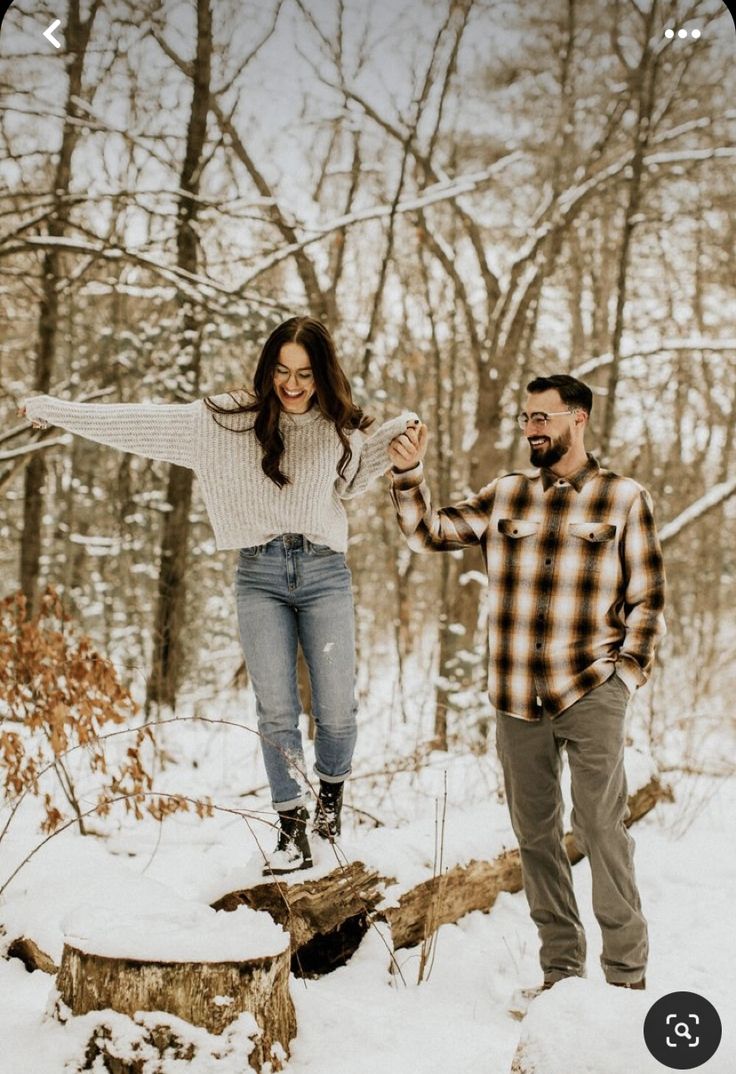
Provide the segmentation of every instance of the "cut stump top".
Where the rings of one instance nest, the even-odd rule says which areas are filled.
[[[77,950],[103,957],[142,962],[173,963],[240,963],[280,954],[289,947],[289,935],[267,913],[259,912],[243,905],[233,914],[221,914],[204,905],[192,903],[166,912],[141,911],[121,916],[120,911],[97,906],[83,905],[75,909],[64,921],[65,942]]]

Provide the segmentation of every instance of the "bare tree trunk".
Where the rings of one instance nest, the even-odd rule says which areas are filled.
[[[641,62],[636,71],[637,121],[628,200],[626,209],[617,275],[617,300],[612,342],[612,360],[609,367],[606,402],[600,442],[600,455],[605,459],[609,451],[615,416],[615,408],[627,292],[627,282],[633,232],[636,225],[642,198],[642,181],[644,156],[649,144],[655,100],[657,69],[657,57],[652,53],[650,44],[659,6],[656,0],[647,13],[645,41]]]
[[[73,122],[77,114],[77,101],[83,97],[82,80],[85,57],[93,22],[99,6],[99,0],[94,0],[87,21],[82,21],[79,0],[70,0],[64,34],[69,58],[67,94],[61,145],[53,182],[54,210],[48,222],[48,233],[52,240],[64,236],[70,209],[69,195],[72,157],[79,135],[79,127]],[[20,546],[20,574],[21,588],[26,597],[28,616],[32,615],[37,607],[44,499],[43,490],[46,474],[45,453],[36,452],[25,470],[23,528]],[[50,392],[56,362],[60,285],[63,274],[63,257],[52,245],[44,255],[41,280],[41,296],[33,390],[38,393]]]
[[[147,689],[147,707],[152,703],[175,704],[181,661],[181,635],[186,605],[186,573],[190,527],[189,519],[192,497],[193,472],[182,467],[170,466],[166,502],[172,507],[163,520],[153,662]],[[198,243],[196,231],[199,192],[206,139],[209,107],[212,52],[212,18],[209,0],[197,0],[197,45],[192,71],[193,94],[187,133],[186,151],[179,184],[181,192],[179,204],[177,234],[177,266],[194,275],[198,268]],[[201,328],[198,314],[185,299],[182,303],[182,350],[188,361],[180,367],[182,374],[182,395],[190,397],[198,391],[200,370]]]

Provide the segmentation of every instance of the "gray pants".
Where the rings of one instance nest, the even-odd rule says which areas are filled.
[[[546,982],[585,973],[586,942],[573,890],[571,868],[563,846],[563,804],[560,785],[561,749],[566,745],[570,768],[573,800],[572,826],[575,839],[591,864],[593,908],[603,937],[601,962],[607,982],[634,982],[644,977],[648,951],[647,925],[642,913],[633,867],[634,842],[624,825],[627,808],[627,791],[624,767],[624,728],[629,689],[616,674],[555,717],[529,722],[498,713],[496,738],[513,830],[519,842],[525,894],[541,940],[540,962]]]

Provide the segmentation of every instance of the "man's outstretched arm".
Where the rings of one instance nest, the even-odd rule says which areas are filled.
[[[400,527],[411,548],[416,551],[437,551],[456,550],[471,544],[480,543],[488,526],[495,489],[495,481],[485,487],[476,495],[455,505],[438,510],[433,510],[429,488],[424,478],[423,461],[427,445],[427,428],[422,424],[417,431],[408,430],[389,445],[389,454],[393,463],[391,496],[395,506]]]

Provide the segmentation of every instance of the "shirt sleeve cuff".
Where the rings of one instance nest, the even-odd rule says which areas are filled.
[[[412,469],[401,471],[392,468],[390,472],[394,490],[399,492],[410,490],[419,486],[424,479],[423,464],[420,460]]]
[[[636,689],[644,683],[645,678],[638,664],[632,659],[625,657],[618,657],[615,668],[618,675],[626,685],[632,695]]]

